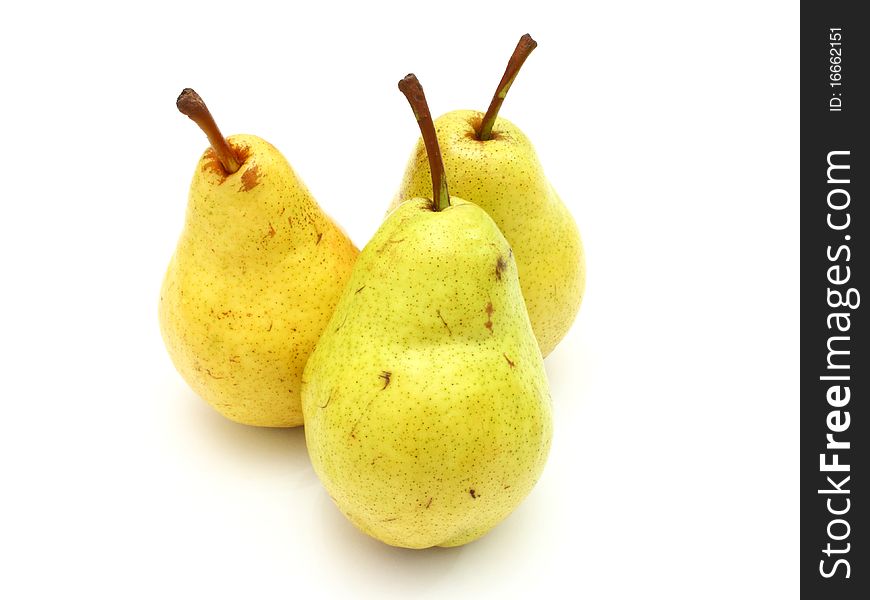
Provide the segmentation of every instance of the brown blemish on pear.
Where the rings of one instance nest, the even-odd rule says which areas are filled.
[[[203,172],[210,171],[217,175],[223,180],[227,177],[227,174],[221,165],[213,149],[208,147],[203,156],[201,169]]]
[[[263,235],[262,241],[266,241],[268,237],[269,238],[273,238],[276,234],[276,231],[274,227],[270,221],[269,225],[269,229],[264,236]]]
[[[257,165],[253,165],[244,171],[241,177],[241,186],[238,191],[249,191],[259,184],[259,173]]]
[[[507,263],[503,256],[499,255],[499,256],[496,262],[495,271],[496,280],[501,281],[502,279],[502,274],[507,267]]]
[[[486,141],[503,139],[504,135],[502,131],[496,130],[492,131],[488,140],[480,140],[478,132],[480,131],[484,113],[474,112],[467,120],[469,128],[465,133],[465,137],[469,139],[482,144]]]
[[[448,333],[449,336],[452,336],[452,332],[451,329],[442,315],[440,309],[436,310],[437,315],[446,329]]]
[[[382,371],[379,376],[384,382],[382,390],[386,389],[389,385],[391,381],[392,372],[386,371]]]
[[[336,393],[336,390],[332,390],[332,391],[328,397],[326,402],[322,405],[319,405],[319,408],[324,409],[329,405],[333,398]]]

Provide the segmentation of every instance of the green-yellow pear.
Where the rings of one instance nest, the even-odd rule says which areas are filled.
[[[315,470],[339,509],[362,531],[390,545],[411,548],[461,545],[480,537],[507,516],[531,490],[542,471],[550,446],[552,423],[549,393],[541,356],[524,305],[511,248],[491,218],[480,207],[448,194],[432,122],[420,84],[411,74],[398,85],[413,107],[433,165],[430,199],[413,198],[391,213],[360,255],[335,312],[305,368],[302,394],[307,446]]]
[[[288,428],[302,424],[301,379],[305,364],[332,313],[359,253],[347,236],[322,210],[277,148],[253,135],[222,136],[201,98],[192,90],[186,89],[178,99],[178,108],[203,128],[212,144],[199,161],[190,188],[185,224],[159,294],[159,318],[162,335],[174,365],[192,389],[223,415],[243,424]]]
[[[585,288],[585,258],[582,242],[574,219],[545,175],[531,142],[512,122],[497,117],[498,111],[520,67],[537,44],[526,34],[521,39],[510,61],[487,113],[467,110],[452,111],[434,120],[452,192],[483,208],[494,220],[514,250],[522,290],[534,332],[544,356],[548,355],[567,333],[579,309]],[[407,199],[418,197],[428,188],[430,173],[423,142],[418,141],[391,209]]]

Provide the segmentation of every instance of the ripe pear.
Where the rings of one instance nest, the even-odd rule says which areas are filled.
[[[512,250],[494,222],[480,207],[448,194],[431,120],[420,83],[410,74],[399,85],[413,107],[433,163],[432,194],[405,202],[390,215],[362,251],[335,312],[306,366],[302,392],[307,446],[315,470],[339,509],[363,532],[390,545],[411,548],[461,545],[479,538],[507,516],[531,490],[542,471],[549,450],[552,431],[550,398],[542,360],[521,295]]]
[[[569,211],[545,175],[532,144],[519,128],[506,119],[497,117],[498,111],[520,67],[537,44],[526,33],[518,44],[487,113],[465,110],[449,112],[435,120],[447,176],[453,192],[483,208],[494,220],[514,250],[522,290],[533,328],[543,356],[547,356],[567,333],[580,307],[585,287],[585,255],[577,226]],[[418,141],[390,210],[403,201],[425,194],[430,175],[423,142]]]
[[[174,365],[191,388],[224,416],[243,424],[287,428],[302,425],[301,378],[306,361],[330,317],[359,253],[343,231],[322,211],[300,178],[276,148],[254,135],[237,135],[224,139],[200,97],[189,88],[179,97],[178,107],[204,129],[213,145],[200,158],[190,188],[186,221],[163,282],[159,304],[159,318],[162,335]]]

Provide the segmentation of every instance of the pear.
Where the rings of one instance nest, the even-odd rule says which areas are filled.
[[[306,361],[329,319],[359,253],[343,231],[322,211],[300,178],[276,148],[253,134],[223,137],[201,98],[193,90],[185,89],[177,101],[178,109],[201,126],[212,144],[199,160],[190,188],[186,220],[161,288],[158,317],[165,344],[174,365],[193,390],[224,416],[243,424],[287,428],[302,425],[301,378]]]
[[[461,545],[481,537],[509,514],[530,491],[543,470],[552,435],[551,401],[541,356],[526,312],[511,248],[491,218],[480,207],[448,194],[435,133],[421,86],[412,74],[398,84],[416,113],[432,166],[432,194],[406,202],[392,212],[362,251],[335,312],[306,366],[302,391],[307,447],[315,470],[338,508],[363,532],[390,545],[411,548]]]
[[[526,58],[537,45],[527,33],[520,39],[486,114],[469,110],[459,110],[447,113],[435,121],[447,176],[453,192],[483,208],[494,220],[514,250],[522,290],[533,328],[543,356],[547,356],[567,333],[580,307],[585,287],[585,256],[577,226],[572,216],[545,175],[532,144],[519,128],[497,114],[509,88]],[[425,193],[430,175],[422,141],[418,142],[390,210],[401,202]]]

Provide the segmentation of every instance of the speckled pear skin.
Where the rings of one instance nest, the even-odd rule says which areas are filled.
[[[585,287],[585,255],[576,223],[545,175],[531,142],[514,124],[502,117],[495,120],[492,139],[482,142],[475,136],[484,114],[476,111],[460,110],[441,115],[435,122],[450,191],[484,208],[496,223],[514,250],[522,289],[534,332],[543,355],[547,356],[565,336],[578,313]],[[404,200],[431,193],[430,169],[422,139],[418,141],[391,209]]]
[[[431,211],[430,200],[414,199],[399,206],[388,218],[363,250],[331,320],[306,366],[302,393],[306,440],[313,467],[338,507],[361,531],[390,545],[411,548],[461,545],[480,537],[507,516],[530,491],[542,472],[552,436],[551,402],[541,356],[525,308],[510,247],[490,217],[478,207],[453,196],[451,206],[440,212]]]
[[[199,161],[191,184],[185,225],[163,281],[159,304],[159,319],[163,338],[174,365],[193,390],[226,417],[243,424],[274,427],[291,427],[303,424],[300,393],[302,373],[307,360],[334,309],[359,252],[342,230],[323,212],[282,155],[266,141],[252,135],[236,135],[227,139],[245,161],[235,174],[226,175],[210,148]]]

